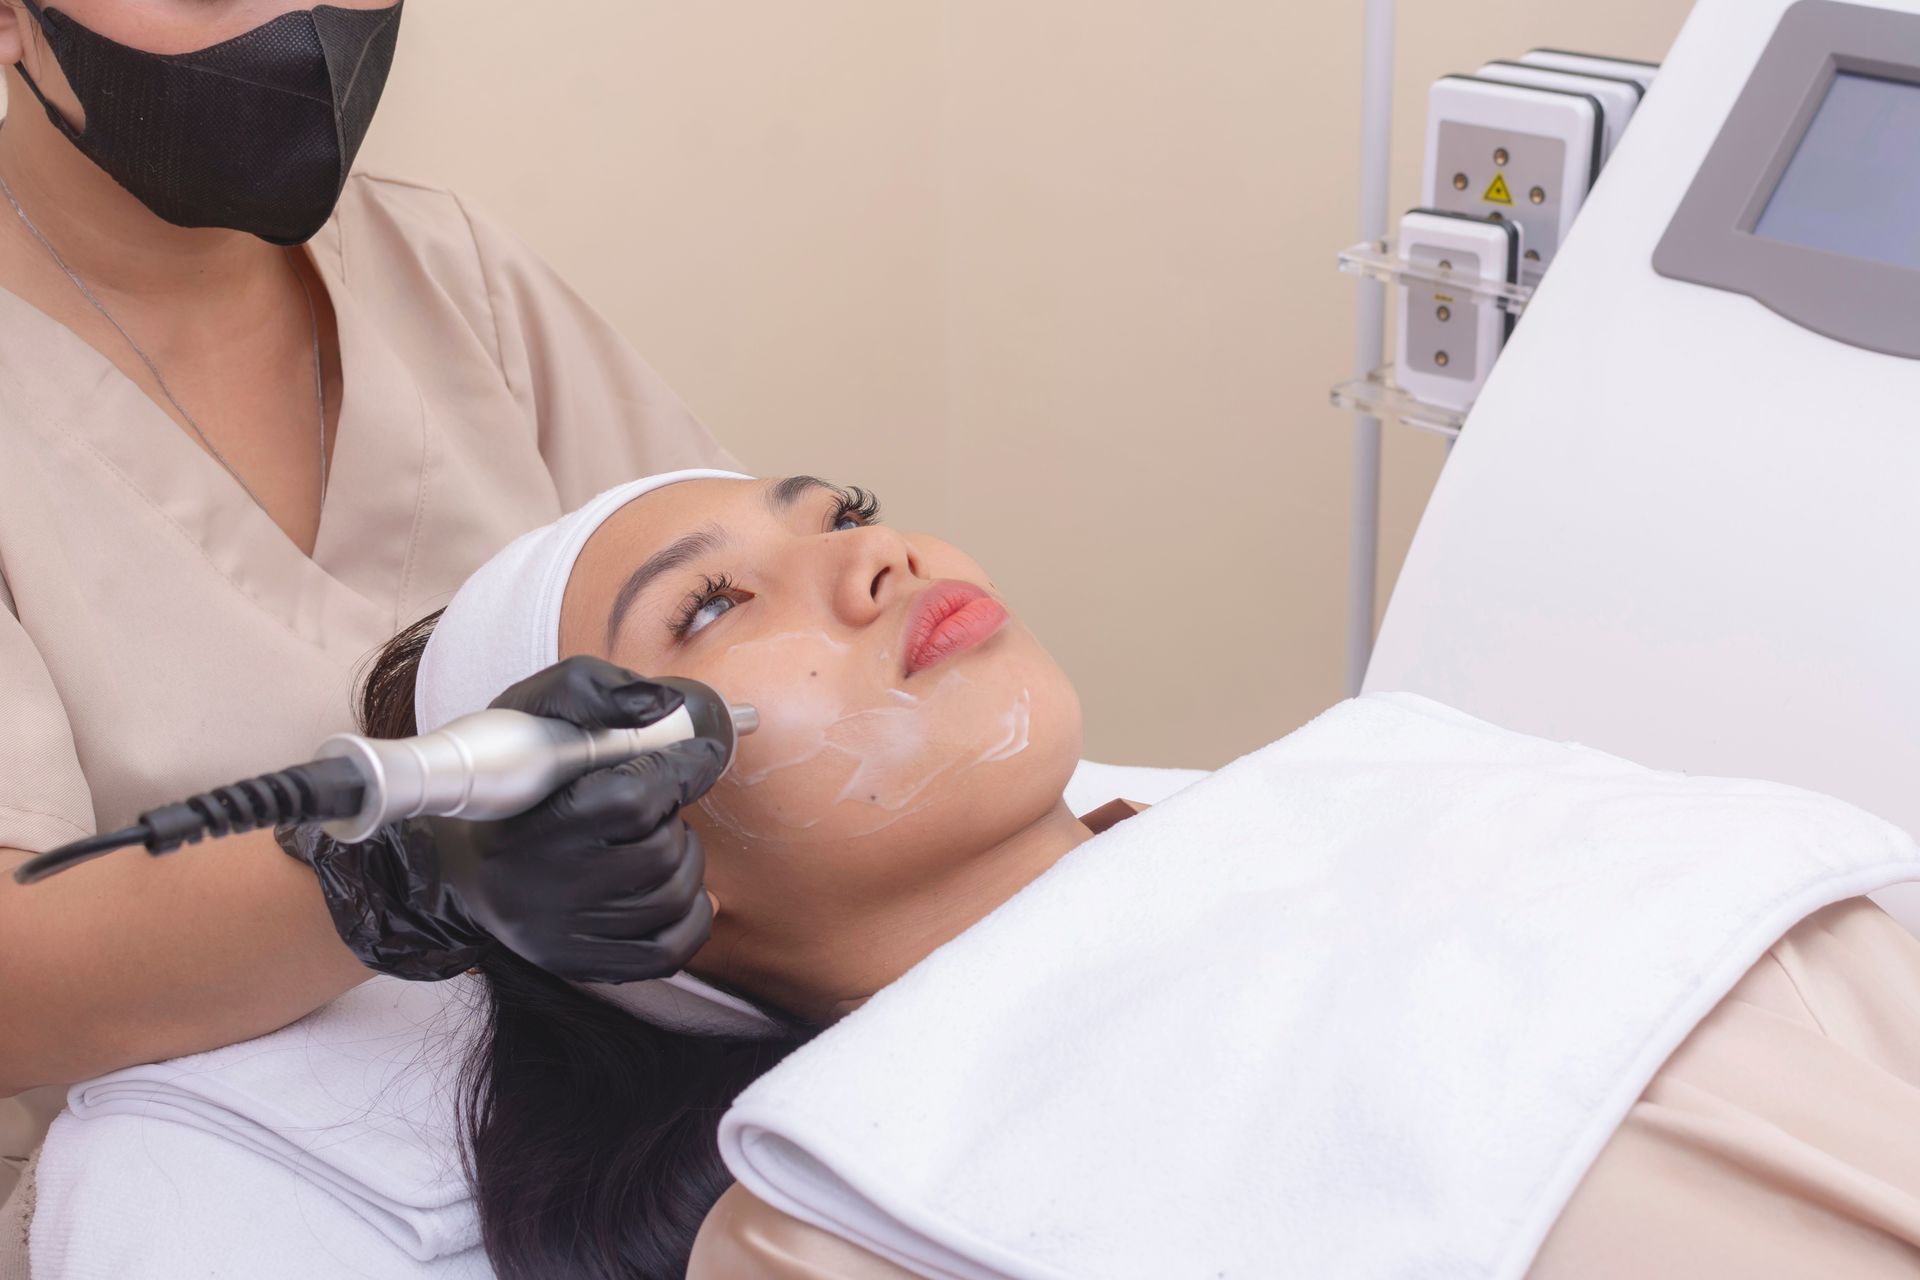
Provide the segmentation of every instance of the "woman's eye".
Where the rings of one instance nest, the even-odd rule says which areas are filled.
[[[703,629],[735,606],[736,601],[728,596],[720,595],[709,598],[701,604],[689,615],[683,634],[690,635]]]
[[[878,522],[880,515],[879,500],[870,491],[856,487],[835,490],[838,494],[838,504],[829,528],[837,532],[867,527]]]
[[[752,593],[738,590],[730,576],[705,577],[698,589],[690,593],[669,625],[670,634],[677,640],[683,641],[695,633],[705,628],[736,606],[753,598]]]

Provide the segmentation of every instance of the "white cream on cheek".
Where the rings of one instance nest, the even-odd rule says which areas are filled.
[[[784,633],[730,647],[726,659],[742,687],[726,691],[731,699],[752,701],[761,709],[761,730],[744,740],[734,770],[699,806],[714,822],[744,838],[777,841],[838,841],[872,834],[928,806],[937,794],[933,784],[970,768],[1015,757],[1029,746],[1031,692],[1023,688],[1011,699],[950,665],[938,670],[920,692],[887,688],[882,705],[851,705],[836,681],[809,674],[841,675],[852,647],[820,631]]]

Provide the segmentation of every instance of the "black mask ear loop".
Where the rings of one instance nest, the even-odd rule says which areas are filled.
[[[14,64],[14,68],[46,112],[50,120],[63,135],[77,144],[80,133],[47,97],[26,68],[23,58]],[[36,0],[21,0],[34,19],[49,53],[58,63],[58,58],[52,49],[53,19]]]

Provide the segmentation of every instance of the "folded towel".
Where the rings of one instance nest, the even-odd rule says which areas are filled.
[[[31,1228],[31,1276],[36,1280],[491,1280],[495,1274],[479,1246],[424,1261],[409,1255],[316,1180],[210,1131],[131,1115],[105,1115],[82,1121],[66,1113],[56,1120],[41,1154],[37,1176],[41,1197]]]
[[[1838,801],[1776,785],[1655,773],[1591,750],[1520,737],[1406,694],[1360,698],[1084,844],[1025,890],[749,1089],[722,1121],[722,1149],[733,1172],[760,1198],[925,1275],[944,1277],[1514,1277],[1522,1274],[1580,1178],[1660,1064],[1772,942],[1818,907],[1920,875],[1920,849],[1900,830]]]
[[[40,1269],[40,1222],[65,1204],[66,1181],[87,1175],[87,1164],[65,1158],[62,1143],[98,1144],[124,1128],[96,1130],[84,1122],[108,1116],[170,1122],[139,1125],[137,1142],[143,1153],[177,1140],[196,1153],[208,1149],[205,1140],[175,1135],[175,1127],[217,1139],[294,1174],[307,1188],[303,1204],[358,1219],[408,1257],[423,1261],[458,1254],[478,1244],[478,1220],[462,1168],[457,1126],[458,1077],[470,1040],[478,979],[421,985],[378,976],[308,1018],[263,1038],[204,1054],[123,1070],[77,1086],[68,1093],[71,1116],[57,1124],[40,1171],[35,1274],[63,1274]],[[195,1161],[173,1164],[173,1177],[202,1191],[188,1209],[245,1234],[264,1221],[251,1187],[203,1181]]]

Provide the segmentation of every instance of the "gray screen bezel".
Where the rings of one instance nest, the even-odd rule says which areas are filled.
[[[1838,74],[1856,74],[1920,85],[1920,15],[1823,0],[1801,0],[1786,11],[1653,254],[1652,267],[1663,276],[1747,295],[1795,323],[1830,338],[1884,354],[1920,359],[1920,270],[1759,237],[1753,230]]]

